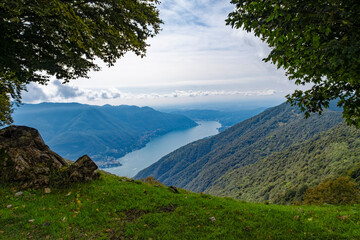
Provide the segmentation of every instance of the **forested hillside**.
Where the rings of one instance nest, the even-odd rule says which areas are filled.
[[[44,103],[40,104],[25,104],[15,111],[13,117],[16,125],[25,125],[38,129],[47,144],[55,151],[64,157],[73,160],[87,153],[100,167],[109,166],[118,164],[115,159],[123,156],[127,153],[142,147],[152,138],[177,129],[184,129],[196,126],[196,123],[184,116],[159,112],[149,107],[124,106],[95,106],[72,103]]]
[[[359,139],[358,132],[342,124],[341,113],[339,109],[327,110],[321,115],[314,114],[306,120],[297,107],[293,107],[285,103],[276,107],[269,109],[258,115],[242,122],[211,138],[195,142],[181,148],[166,156],[156,163],[139,173],[136,177],[153,176],[166,184],[174,185],[198,192],[206,191],[215,194],[256,201],[274,200],[288,190],[297,191],[302,183],[310,185],[318,184],[322,177],[339,174],[345,170],[357,161],[353,152],[348,152],[343,149],[347,147],[357,151],[356,141],[348,140],[354,142],[350,147],[343,139]],[[290,161],[294,162],[304,153],[304,149],[296,150],[300,148],[312,149],[307,156],[303,156],[306,160],[294,169]],[[290,168],[296,172],[307,173],[308,181],[302,179],[290,172],[286,175],[286,179],[280,178]],[[339,165],[345,151],[347,154],[349,163],[340,165],[344,168],[336,168],[335,165]],[[318,162],[313,164],[313,158],[320,158],[320,153],[324,163],[328,162],[332,167],[325,167]],[[315,177],[310,177],[324,167],[324,172]],[[283,183],[272,190],[274,192],[267,193],[272,189],[270,185],[279,185],[279,182]],[[324,145],[331,148],[332,152],[324,150]],[[290,182],[287,178],[294,179],[294,182]],[[273,183],[269,183],[269,179],[274,179]],[[307,166],[309,170],[302,171]],[[264,177],[265,171],[268,176]],[[326,139],[331,139],[328,143]],[[257,194],[253,193],[260,190]]]
[[[205,191],[213,194],[223,196],[229,196],[250,201],[254,201],[259,202],[268,201],[276,203],[286,203],[301,202],[304,192],[310,187],[314,187],[326,180],[334,179],[340,176],[350,176],[360,163],[360,131],[352,127],[348,127],[343,123],[340,124],[325,132],[323,132],[304,142],[295,144],[290,147],[260,159],[256,163],[241,167],[229,172],[216,181],[214,185]]]

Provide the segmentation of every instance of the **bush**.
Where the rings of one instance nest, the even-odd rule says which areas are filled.
[[[140,181],[141,181],[148,184],[153,185],[165,186],[163,185],[165,184],[163,184],[157,180],[152,176],[149,176],[145,178],[141,178]]]
[[[319,204],[323,203],[332,204],[352,204],[360,202],[360,189],[356,188],[355,183],[351,181],[348,177],[339,177],[338,179],[332,180],[327,181],[320,184],[314,188],[310,188],[305,192],[304,197],[304,204]]]
[[[353,179],[354,179],[355,182],[359,183],[360,181],[360,164],[357,165],[348,172],[348,175]]]

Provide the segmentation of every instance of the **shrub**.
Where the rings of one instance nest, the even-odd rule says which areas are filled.
[[[141,181],[148,184],[155,185],[164,186],[164,184],[163,184],[157,180],[152,176],[149,176],[145,178],[141,178],[140,181]]]
[[[354,179],[355,182],[359,183],[360,181],[360,164],[357,165],[348,172],[348,175],[353,179]]]
[[[321,183],[315,188],[310,188],[305,192],[304,197],[304,204],[319,204],[323,203],[332,204],[352,204],[360,202],[360,189],[356,188],[355,183],[351,181],[348,177],[339,177],[339,178]]]

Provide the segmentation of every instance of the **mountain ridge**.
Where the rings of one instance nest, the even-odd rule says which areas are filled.
[[[184,116],[159,112],[149,107],[141,107],[124,105],[116,106],[104,105],[106,106],[96,106],[74,103],[43,103],[39,104],[24,104],[13,113],[14,124],[19,125],[26,125],[38,129],[44,139],[49,145],[53,149],[65,158],[72,160],[76,159],[80,156],[87,154],[102,167],[119,166],[117,159],[132,151],[142,147],[153,138],[175,130],[185,129],[193,127],[197,125],[194,121]]]

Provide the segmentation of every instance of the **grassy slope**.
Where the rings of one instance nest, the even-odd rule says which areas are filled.
[[[246,203],[227,198],[222,198],[180,190],[180,194],[173,193],[167,187],[157,186],[104,174],[100,180],[89,183],[76,185],[62,189],[52,189],[52,193],[44,195],[42,191],[27,191],[20,197],[14,197],[15,188],[0,186],[0,239],[24,239],[28,238],[39,239],[181,239],[360,239],[360,206],[283,206]],[[217,221],[212,221],[210,217],[214,217]],[[10,203],[13,207],[7,208]],[[34,218],[34,222],[28,221]]]
[[[227,196],[237,198],[248,201],[255,201],[260,202],[268,200],[272,202],[290,203],[295,200],[301,202],[302,194],[308,187],[315,187],[321,182],[327,179],[333,179],[340,176],[346,176],[351,168],[360,163],[360,130],[346,126],[344,122],[337,126],[310,139],[300,144],[295,144],[290,147],[260,159],[255,163],[234,170],[226,174],[214,183],[214,186],[206,191],[206,192],[220,196]]]

